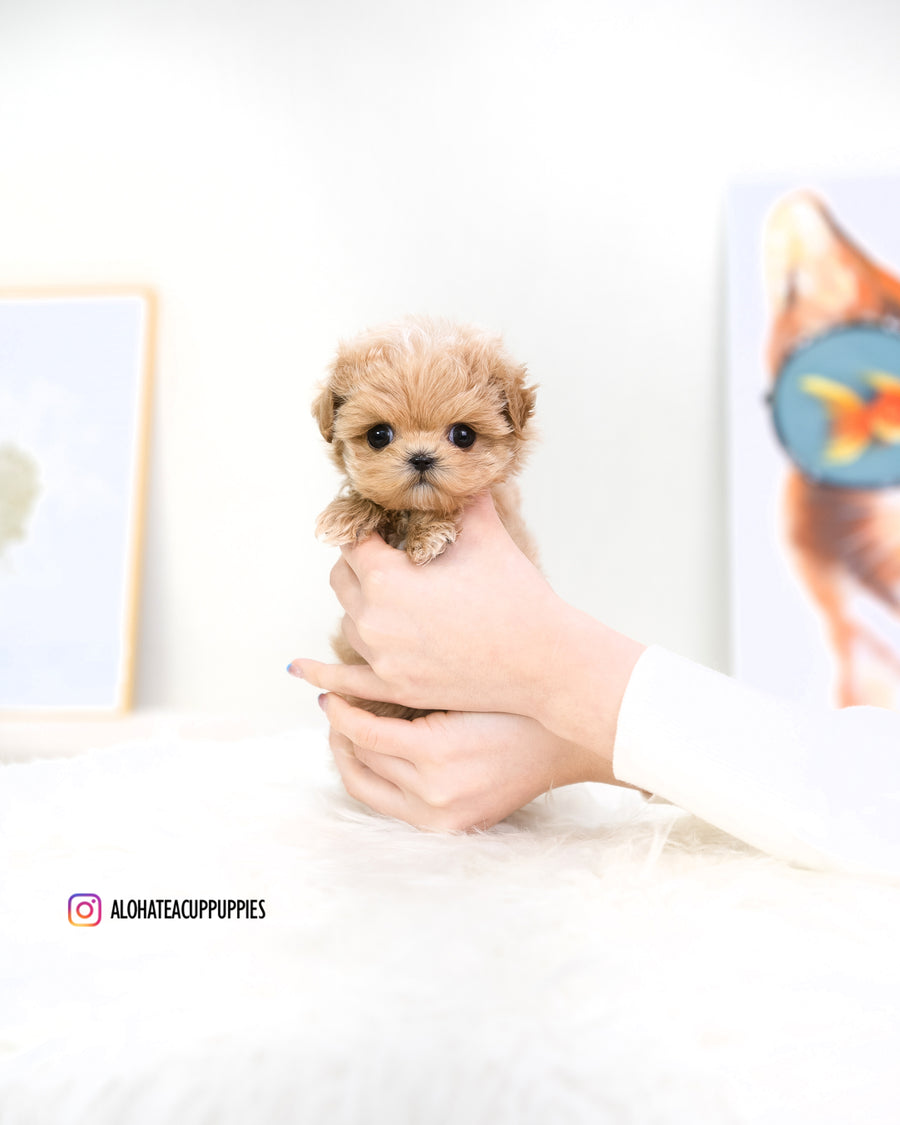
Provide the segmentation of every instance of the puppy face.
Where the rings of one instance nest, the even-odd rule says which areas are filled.
[[[510,476],[520,465],[534,407],[535,391],[525,385],[526,371],[506,354],[498,338],[471,327],[421,319],[411,319],[366,333],[341,347],[313,410],[334,459],[360,494],[388,510],[457,511],[472,495]]]

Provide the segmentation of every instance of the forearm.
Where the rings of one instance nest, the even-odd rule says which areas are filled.
[[[535,716],[551,731],[590,752],[578,763],[585,780],[600,779],[608,768],[618,782],[653,792],[768,853],[809,867],[900,875],[900,715],[875,708],[811,709],[751,689],[728,677],[656,647],[648,649],[568,607],[557,608],[558,629],[549,646],[545,685],[539,689],[533,684]]]
[[[809,867],[900,875],[900,715],[875,708],[809,709],[760,692],[660,648],[650,648],[635,666],[619,711],[613,763],[616,778],[655,793],[769,853]]]

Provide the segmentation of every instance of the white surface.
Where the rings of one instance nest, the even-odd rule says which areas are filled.
[[[295,655],[324,655],[336,614],[326,583],[331,555],[312,541],[313,522],[336,488],[307,406],[338,336],[399,313],[420,311],[466,317],[500,330],[542,386],[538,416],[545,440],[525,484],[526,505],[552,579],[567,597],[621,629],[717,665],[727,661],[727,583],[724,462],[724,194],[729,179],[750,174],[877,171],[895,160],[899,9],[879,2],[741,0],[730,4],[467,0],[455,4],[264,1],[213,5],[203,0],[48,0],[0,8],[0,242],[6,283],[143,281],[161,293],[159,371],[137,700],[144,706],[296,708],[299,694],[282,669]]]
[[[342,794],[328,769],[323,731],[298,728],[271,736],[181,718],[152,737],[70,759],[5,766],[0,773],[1,915],[0,1118],[4,1125],[183,1125],[320,1122],[342,1125],[544,1125],[549,1121],[595,1125],[829,1125],[894,1123],[900,1090],[900,966],[895,952],[900,896],[877,883],[793,869],[750,850],[668,806],[646,805],[632,792],[582,786],[559,791],[482,836],[425,835],[362,812]],[[66,905],[73,892],[112,898],[264,897],[267,918],[254,922],[102,921],[96,927],[72,927]]]

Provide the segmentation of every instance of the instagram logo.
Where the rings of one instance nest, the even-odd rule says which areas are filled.
[[[68,917],[71,924],[77,926],[94,926],[100,923],[101,917],[101,900],[99,896],[94,894],[73,894],[68,901]]]

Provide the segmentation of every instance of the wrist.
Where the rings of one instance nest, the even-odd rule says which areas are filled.
[[[548,729],[594,754],[600,760],[599,771],[611,769],[619,710],[634,667],[645,649],[644,645],[610,628],[586,614],[563,603],[552,643],[544,649],[553,655],[544,671],[534,703],[534,716]]]

